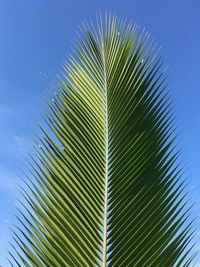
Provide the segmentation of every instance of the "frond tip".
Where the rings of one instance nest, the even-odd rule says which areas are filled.
[[[190,207],[187,203],[187,196],[181,167],[178,160],[179,156],[175,144],[176,139],[171,99],[168,95],[166,77],[162,60],[159,55],[159,49],[145,31],[141,31],[137,25],[128,24],[122,20],[118,20],[116,16],[106,15],[104,19],[99,18],[96,25],[83,24],[80,36],[76,42],[74,53],[64,65],[63,74],[58,83],[54,97],[48,104],[49,108],[44,117],[45,126],[39,126],[43,133],[36,138],[35,155],[30,162],[30,173],[25,177],[26,189],[22,191],[24,208],[18,215],[20,226],[13,234],[15,246],[11,255],[16,266],[45,266],[49,267],[68,266],[122,266],[188,266],[193,259],[191,242],[193,234],[192,223],[189,215]]]

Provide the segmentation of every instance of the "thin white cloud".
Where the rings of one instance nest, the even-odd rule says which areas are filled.
[[[4,152],[6,156],[9,160],[8,164],[5,165],[10,165],[9,161],[10,162],[13,163],[16,159],[19,164],[23,159],[24,162],[24,157],[26,158],[28,154],[32,149],[32,144],[28,137],[26,136],[20,135],[16,135],[18,134],[12,135],[10,134],[9,136],[5,138],[5,142],[3,143],[2,144],[2,149]]]
[[[17,111],[16,110],[10,107],[1,105],[0,108],[0,112],[2,120],[4,118],[5,120],[5,116],[8,116],[13,114]]]
[[[4,222],[2,223],[9,224],[12,222],[10,220],[4,219],[2,221]]]
[[[16,183],[16,175],[9,170],[4,167],[5,166],[0,165],[0,189],[9,190],[14,190]]]
[[[15,135],[12,140],[13,140],[14,145],[17,153],[19,153],[21,155],[26,156],[28,151],[30,151],[32,147],[31,144],[30,140],[26,139],[28,138],[24,136]]]

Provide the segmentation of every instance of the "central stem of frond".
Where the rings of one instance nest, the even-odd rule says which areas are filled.
[[[103,51],[104,70],[104,81],[105,95],[104,93],[105,101],[105,142],[105,190],[104,209],[104,227],[103,246],[103,267],[106,267],[107,257],[107,221],[108,203],[108,118],[107,99],[107,81],[106,74],[105,55]]]

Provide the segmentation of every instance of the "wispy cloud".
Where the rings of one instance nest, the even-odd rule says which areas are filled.
[[[0,189],[9,190],[14,190],[16,182],[16,175],[9,170],[4,167],[5,166],[0,165]]]
[[[28,137],[24,135],[21,135],[17,134],[13,135],[9,134],[10,135],[5,138],[5,143],[2,142],[2,151],[6,152],[4,154],[8,160],[7,163],[11,163],[17,159],[17,160],[19,163],[21,159],[27,156],[27,153],[31,151],[32,147],[31,143],[32,143]]]
[[[10,224],[12,222],[9,220],[5,219],[1,220],[4,222],[2,223]]]
[[[2,119],[4,118],[5,120],[5,116],[7,116],[11,115],[15,113],[15,109],[10,107],[1,105],[0,107],[0,111]]]
[[[18,154],[25,156],[26,156],[28,151],[30,151],[32,147],[31,144],[30,140],[27,139],[27,137],[18,135],[15,135],[12,139],[13,142],[15,146],[15,150],[16,150]]]

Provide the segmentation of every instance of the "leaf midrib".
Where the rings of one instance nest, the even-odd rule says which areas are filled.
[[[103,43],[102,44],[102,54],[103,58],[104,74],[104,87],[105,95],[104,93],[105,101],[105,190],[104,209],[104,221],[103,240],[103,267],[106,267],[107,257],[107,220],[108,202],[108,118],[107,99],[107,77],[106,73],[105,54],[105,47]]]

